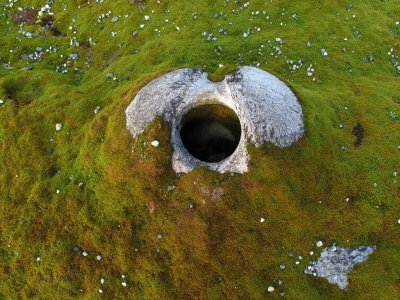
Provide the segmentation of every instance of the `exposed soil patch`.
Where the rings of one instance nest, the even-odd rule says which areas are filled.
[[[352,133],[356,138],[356,140],[354,144],[356,147],[360,146],[364,137],[364,130],[363,126],[359,123],[353,128]]]
[[[40,26],[42,27],[49,28],[54,25],[54,17],[49,15],[44,17],[43,17],[40,22]]]
[[[35,24],[36,20],[36,10],[32,9],[29,9],[24,11],[19,14],[13,14],[12,17],[14,22],[18,24],[25,23],[31,25]]]
[[[134,3],[141,12],[144,7],[144,1],[142,0],[130,0],[127,2],[132,3]]]
[[[55,20],[53,16],[48,15],[48,16],[43,17],[40,22],[41,30],[44,31],[49,32],[54,36],[58,36],[63,35],[62,32],[59,31],[55,25]]]

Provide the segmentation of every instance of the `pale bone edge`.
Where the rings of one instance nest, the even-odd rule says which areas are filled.
[[[143,132],[151,121],[158,115],[171,124],[171,141],[173,148],[173,169],[178,173],[187,173],[198,167],[203,166],[218,172],[244,173],[248,171],[249,154],[246,149],[248,142],[258,147],[266,142],[270,142],[279,147],[288,147],[301,138],[304,133],[304,129],[302,108],[291,90],[280,80],[266,71],[252,67],[239,67],[235,73],[227,75],[223,81],[215,83],[208,80],[208,74],[201,69],[180,69],[166,74],[152,81],[141,89],[126,110],[127,127],[134,137]],[[195,107],[211,103],[218,103],[226,106],[234,110],[240,119],[242,130],[242,135],[236,151],[229,157],[219,163],[208,163],[200,161],[189,154],[182,144],[179,133],[181,119],[188,111]]]

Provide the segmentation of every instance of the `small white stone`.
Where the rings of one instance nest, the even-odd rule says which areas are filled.
[[[320,248],[321,247],[323,246],[323,242],[322,241],[318,241],[316,244],[316,246]]]
[[[102,258],[102,256],[98,255],[97,254],[96,258],[99,262]]]
[[[122,282],[122,286],[126,287],[127,285],[127,283],[126,282]]]
[[[269,286],[268,288],[268,292],[272,293],[273,291],[274,293],[275,289],[273,286]]]
[[[64,126],[60,123],[57,123],[56,126],[56,131],[60,131],[63,127]]]
[[[89,254],[85,251],[81,253],[83,254],[82,255],[85,257],[89,256],[87,255]]]
[[[4,104],[4,101],[0,99],[0,105]]]
[[[99,293],[102,294],[103,292],[103,290],[101,289],[99,289]]]
[[[265,219],[264,218],[260,218],[260,222],[263,223],[265,222]]]
[[[105,283],[105,279],[103,278],[101,278],[100,283],[103,284]]]
[[[156,140],[155,140],[151,142],[151,145],[154,147],[158,147],[160,143]]]
[[[399,218],[397,222],[398,222],[399,225],[400,223],[400,219]]]
[[[151,19],[149,15],[148,17],[147,15],[143,18],[147,21],[149,21]]]
[[[36,259],[37,262],[40,262],[41,260],[40,256],[39,258],[38,256]]]

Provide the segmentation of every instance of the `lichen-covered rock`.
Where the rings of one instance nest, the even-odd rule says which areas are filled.
[[[304,273],[328,279],[329,283],[338,285],[340,289],[345,289],[348,285],[348,275],[355,265],[367,261],[369,255],[373,253],[376,248],[375,246],[367,247],[361,247],[354,250],[346,248],[341,248],[335,245],[331,247],[323,250],[318,261],[311,262]]]
[[[274,76],[262,70],[252,67],[241,67],[235,72],[226,76],[223,81],[216,83],[209,81],[206,72],[198,69],[182,69],[171,72],[154,80],[141,89],[126,110],[127,127],[134,137],[143,132],[149,123],[157,116],[161,117],[172,125],[173,166],[174,171],[187,173],[197,167],[204,166],[214,171],[243,173],[248,171],[248,163],[249,157],[246,147],[249,142],[257,146],[269,141],[279,147],[289,146],[301,138],[304,131],[302,109],[295,96],[285,84]],[[180,136],[181,121],[184,115],[193,108],[206,104],[220,104],[228,107],[235,111],[241,123],[242,135],[236,151],[229,157],[217,163],[209,163],[201,161],[190,155],[183,145]]]

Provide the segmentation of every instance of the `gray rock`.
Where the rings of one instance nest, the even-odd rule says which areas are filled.
[[[82,250],[78,245],[74,245],[72,248],[73,251],[76,252],[81,252]]]
[[[29,71],[33,69],[33,66],[29,66],[27,67],[22,68],[19,70],[25,71]]]
[[[304,273],[328,279],[329,283],[338,285],[340,289],[345,289],[348,285],[348,275],[356,264],[358,264],[367,261],[369,255],[375,252],[376,246],[366,247],[361,247],[354,250],[346,248],[341,248],[334,245],[331,247],[323,250],[319,259],[310,263]]]
[[[230,172],[243,173],[248,171],[249,156],[246,148],[249,143],[259,146],[266,142],[270,142],[279,147],[288,147],[302,137],[304,130],[302,109],[295,96],[285,84],[273,75],[260,69],[252,67],[241,67],[235,72],[226,76],[223,81],[215,83],[208,80],[207,73],[199,69],[182,69],[171,72],[154,80],[141,89],[126,110],[127,127],[134,137],[143,132],[151,121],[157,116],[161,117],[172,125],[171,142],[174,150],[172,159],[173,169],[178,173],[187,173],[198,167],[204,167],[221,173]],[[238,145],[234,153],[227,158],[217,163],[209,163],[201,161],[190,155],[183,145],[180,136],[181,121],[184,115],[190,110],[203,104],[220,104],[228,107],[235,111],[241,123],[242,134]]]
[[[120,17],[116,16],[112,18],[111,21],[113,23],[117,22],[119,19],[119,18]]]
[[[277,38],[275,39],[277,43],[278,42],[281,46],[282,45],[285,43],[281,38]]]

